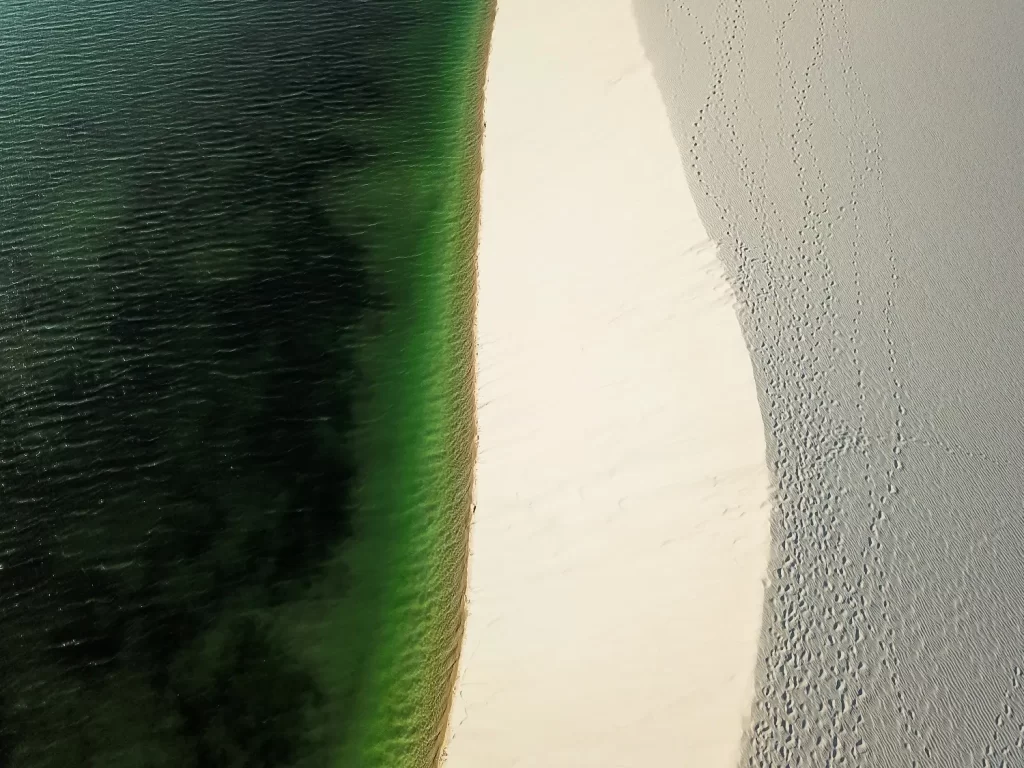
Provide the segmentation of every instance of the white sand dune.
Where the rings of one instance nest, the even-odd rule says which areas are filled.
[[[466,633],[450,728],[447,768],[602,768],[684,766],[733,768],[739,757],[752,696],[768,549],[770,480],[751,364],[715,250],[697,215],[660,94],[640,40],[629,0],[499,0],[486,91],[477,331],[479,448]]]
[[[695,199],[737,291],[767,427],[769,456],[779,490],[773,525],[773,560],[747,765],[768,768],[795,766],[939,767],[1024,766],[1024,251],[1024,3],[1014,0],[931,2],[924,0],[825,0],[801,2],[636,0],[641,30],[690,171]]]

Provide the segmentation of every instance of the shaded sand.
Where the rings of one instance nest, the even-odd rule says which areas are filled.
[[[477,329],[479,450],[466,634],[452,718],[447,768],[551,768],[690,765],[712,768],[736,765],[750,703],[767,557],[770,482],[752,372],[727,285],[696,211],[653,74],[643,51],[629,0],[499,0],[486,91]]]
[[[1024,244],[1024,76],[1024,4],[1004,0],[967,3],[882,0],[765,3],[734,0],[718,3],[636,0],[644,38],[669,108],[700,209],[746,311],[741,317],[753,360],[780,497],[773,526],[773,556],[748,764],[752,766],[1022,766],[1024,761]]]

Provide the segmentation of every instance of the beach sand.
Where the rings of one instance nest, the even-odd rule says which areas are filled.
[[[745,766],[1024,766],[1024,387],[1024,148],[1019,135],[1024,121],[1024,4],[1004,0],[969,3],[880,0],[771,3],[636,0],[642,33],[682,149],[698,207],[737,291],[767,429],[769,460],[779,486],[756,702]]]
[[[654,75],[645,54],[629,0],[499,0],[486,87],[477,323],[479,448],[469,576],[468,619],[450,725],[447,768],[588,768],[684,765],[730,768],[738,761],[751,704],[769,544],[770,481],[755,383],[730,290],[696,209]]]

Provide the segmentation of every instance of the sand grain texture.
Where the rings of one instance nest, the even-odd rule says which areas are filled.
[[[486,91],[477,327],[479,452],[468,602],[469,615],[451,724],[447,768],[592,768],[673,765],[732,768],[737,762],[751,699],[767,557],[770,477],[750,361],[716,251],[699,220],[656,82],[644,53],[629,0],[499,0]]]
[[[1024,5],[1006,0],[967,3],[888,0],[802,2],[635,0],[644,40],[662,88],[703,220],[717,243],[738,297],[766,423],[770,462],[779,486],[752,736],[744,766],[890,766],[894,768],[1024,765],[1024,529],[1021,512],[1024,495],[1024,302],[1024,153],[1018,134],[1024,122]]]

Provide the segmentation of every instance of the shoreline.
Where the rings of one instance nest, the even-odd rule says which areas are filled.
[[[380,538],[389,537],[390,555],[377,609],[380,632],[365,671],[363,717],[352,729],[352,743],[339,759],[361,765],[418,768],[437,765],[443,745],[451,689],[461,644],[475,432],[472,323],[474,314],[476,229],[482,119],[482,81],[490,35],[491,0],[463,0],[464,15],[449,32],[456,41],[446,52],[438,91],[446,94],[430,124],[434,138],[427,178],[440,180],[433,192],[438,202],[419,242],[409,246],[420,248],[425,256],[412,307],[425,322],[408,325],[404,339],[416,351],[400,378],[403,396],[409,397],[400,435],[391,435],[392,443],[407,457],[404,472],[379,472],[374,476],[381,499],[392,494],[391,506],[377,503],[375,519],[366,522]],[[396,398],[377,401],[381,413],[394,409]],[[391,461],[379,467],[393,470],[401,464]]]
[[[478,430],[465,630],[441,763],[451,768],[518,765],[608,767],[644,756],[655,762],[682,756],[708,766],[736,764],[750,707],[767,557],[770,478],[764,460],[764,433],[747,351],[715,249],[698,218],[661,96],[642,46],[630,0],[571,3],[545,15],[540,3],[494,5],[486,76],[475,321]]]
[[[466,598],[469,570],[469,539],[475,502],[475,468],[477,452],[476,382],[477,251],[479,235],[483,140],[485,120],[485,87],[497,4],[497,0],[483,0],[485,7],[481,29],[475,45],[476,79],[474,90],[476,104],[473,121],[474,141],[467,145],[463,163],[465,194],[459,194],[463,217],[459,231],[457,253],[468,255],[469,275],[468,297],[463,305],[469,312],[468,357],[469,422],[459,425],[470,430],[467,442],[470,452],[467,463],[469,473],[470,493],[468,508],[462,506],[463,524],[459,534],[463,537],[461,561],[461,576],[457,584],[459,618],[454,638],[454,653],[450,656],[451,664],[447,671],[448,680],[444,688],[445,700],[430,766],[443,766],[446,746],[451,736],[451,712],[458,684],[460,663],[466,623]],[[446,413],[459,413],[458,407],[448,407]],[[457,337],[465,337],[460,326],[455,329]],[[458,425],[452,431],[459,432]]]

